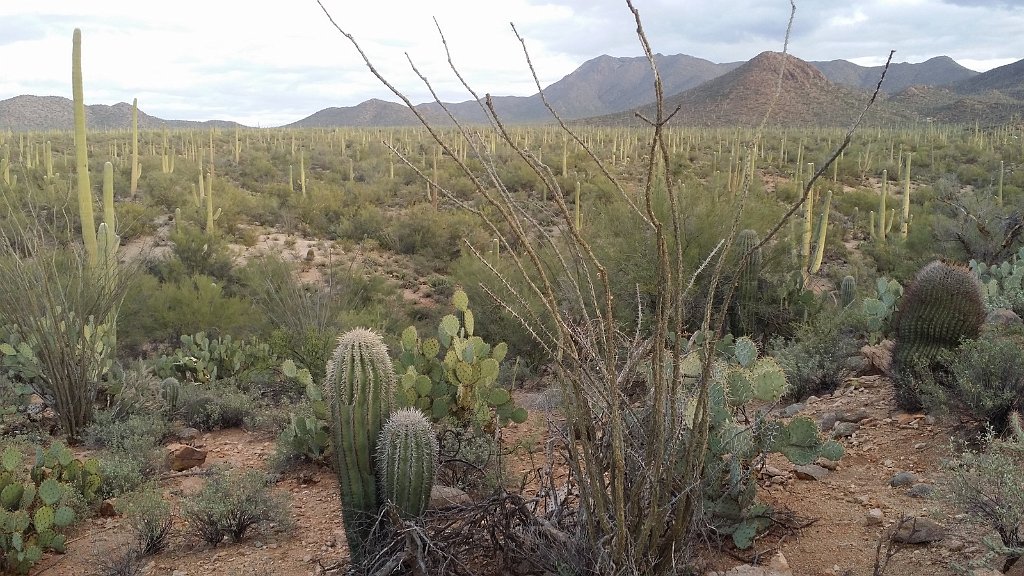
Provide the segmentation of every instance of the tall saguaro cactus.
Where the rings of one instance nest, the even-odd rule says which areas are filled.
[[[354,556],[358,557],[362,552],[362,547],[369,535],[379,504],[374,463],[378,440],[382,427],[395,404],[396,378],[386,345],[378,334],[368,329],[358,328],[342,335],[328,363],[324,386],[324,397],[330,405],[332,438],[335,451],[335,464],[340,486],[346,536]]]
[[[138,103],[137,98],[134,98],[132,108],[132,159],[130,187],[130,195],[133,196],[136,194],[138,187],[138,182],[141,175],[141,165],[139,159],[138,132]]]
[[[72,78],[74,123],[74,140],[75,144],[78,197],[83,241],[88,261],[91,267],[97,265],[97,241],[93,211],[93,205],[89,172],[84,101],[83,79],[81,63],[81,30],[76,28],[73,33]]]

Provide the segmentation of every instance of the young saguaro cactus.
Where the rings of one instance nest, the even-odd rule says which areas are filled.
[[[421,517],[429,502],[438,460],[438,443],[430,421],[416,408],[407,408],[394,411],[385,424],[380,436],[376,455],[377,469],[381,491],[381,500],[394,503],[401,515],[406,518]]]
[[[845,308],[851,305],[856,298],[856,290],[857,292],[856,280],[853,276],[847,275],[842,280],[840,288],[840,302],[842,307]]]
[[[332,439],[335,453],[335,464],[340,486],[346,535],[353,555],[357,557],[362,554],[362,547],[369,535],[379,504],[373,465],[379,436],[384,422],[394,407],[396,379],[387,348],[381,336],[369,329],[357,328],[342,335],[328,363],[323,387],[324,398],[330,406]]]

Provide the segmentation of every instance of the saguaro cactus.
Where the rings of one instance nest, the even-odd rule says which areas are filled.
[[[379,439],[376,460],[382,500],[394,503],[402,516],[408,518],[421,517],[429,501],[437,465],[438,445],[436,437],[429,421],[418,409],[408,408],[394,411],[385,424]]]
[[[72,75],[74,126],[74,135],[79,207],[83,241],[88,261],[91,266],[95,266],[97,262],[97,242],[93,210],[93,201],[89,173],[82,69],[81,64],[81,30],[76,28],[73,33]]]
[[[141,175],[141,165],[139,160],[138,137],[138,105],[137,98],[134,98],[132,108],[132,159],[130,187],[130,195],[133,196],[136,194],[138,187],[138,182]]]
[[[384,422],[394,407],[396,379],[387,348],[380,336],[371,330],[359,328],[342,335],[328,363],[323,387],[325,400],[329,403],[331,412],[331,431],[335,455],[335,462],[341,493],[345,530],[353,555],[360,556],[362,547],[369,535],[379,503],[373,465],[378,439]]]
[[[826,194],[820,219],[815,252],[810,264],[808,271],[811,274],[816,274],[820,269],[823,259],[830,209],[830,205],[833,191],[829,190]]]
[[[856,281],[853,276],[847,275],[842,280],[840,288],[840,302],[842,307],[845,308],[851,305],[856,298]]]

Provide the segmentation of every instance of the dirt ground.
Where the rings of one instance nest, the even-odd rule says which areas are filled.
[[[807,522],[805,529],[771,532],[758,538],[756,548],[764,559],[781,549],[794,575],[825,576],[871,576],[877,540],[884,529],[897,521],[901,514],[929,516],[946,526],[947,536],[937,543],[907,546],[893,558],[887,574],[907,576],[953,576],[952,562],[963,562],[984,554],[980,530],[965,523],[942,498],[912,498],[907,487],[891,488],[890,480],[897,472],[912,471],[921,483],[936,485],[942,479],[941,462],[950,455],[950,441],[955,425],[918,414],[907,414],[894,410],[891,385],[884,377],[867,377],[851,380],[838,392],[789,409],[817,419],[830,413],[860,411],[853,432],[842,440],[847,452],[837,466],[821,480],[803,480],[796,477],[791,464],[781,457],[769,460],[771,474],[762,474],[762,497],[779,509],[791,511]],[[170,549],[146,561],[146,576],[194,576],[217,574],[301,576],[323,574],[322,566],[332,565],[347,557],[336,480],[328,468],[309,465],[287,473],[275,488],[290,496],[292,519],[281,531],[247,536],[242,542],[213,548],[176,538]],[[236,467],[263,468],[274,451],[274,439],[236,428],[202,435],[193,443],[210,452],[204,465],[190,473],[171,475],[160,482],[166,496],[174,501],[183,493],[199,489],[204,479],[198,472],[220,464]],[[98,558],[114,553],[128,540],[128,529],[121,517],[91,519],[75,528],[66,555],[49,555],[31,572],[36,575],[75,576],[94,573]],[[512,474],[523,473],[544,463],[543,445],[549,417],[557,417],[549,395],[534,391],[520,400],[531,409],[531,421],[507,430],[506,443],[516,447],[508,465]],[[739,564],[734,555],[723,551],[712,555],[712,568],[723,569]]]

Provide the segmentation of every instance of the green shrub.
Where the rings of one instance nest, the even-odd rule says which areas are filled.
[[[971,414],[990,423],[998,429],[1004,428],[1011,411],[1024,409],[1024,332],[1017,330],[989,331],[976,340],[967,340],[960,345],[953,356],[952,375],[955,388],[953,392],[956,401]]]
[[[186,522],[190,534],[216,547],[227,537],[236,542],[241,540],[251,528],[269,528],[270,523],[286,524],[288,511],[284,499],[273,491],[265,474],[255,470],[218,472],[209,479],[198,493],[185,497],[181,503],[181,515]]]
[[[858,311],[851,308],[839,311],[828,309],[817,315],[809,322],[801,326],[791,340],[775,339],[771,345],[771,352],[783,369],[790,385],[789,396],[798,400],[813,394],[826,393],[836,390],[851,373],[846,361],[857,355],[864,338],[866,320]]]
[[[229,384],[220,384],[200,385],[183,383],[181,389],[180,412],[182,420],[189,426],[205,431],[237,427],[241,426],[254,416],[259,407],[253,398]]]
[[[157,490],[149,489],[129,496],[117,503],[134,535],[137,547],[142,556],[148,556],[164,550],[167,546],[173,523],[169,504]]]
[[[947,474],[942,491],[951,503],[966,513],[971,520],[984,524],[997,532],[1003,546],[1009,549],[1011,557],[1024,555],[1024,483],[1020,482],[1024,474],[1024,439],[1009,441],[997,440],[991,432],[986,438],[982,451],[966,450],[947,464]]]

